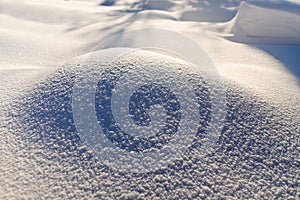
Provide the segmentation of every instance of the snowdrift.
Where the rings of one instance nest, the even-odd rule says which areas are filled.
[[[282,4],[275,4],[271,5],[259,3],[245,3],[245,2],[240,5],[238,12],[232,21],[230,22],[232,37],[235,41],[255,43],[269,43],[276,44],[280,43],[289,44],[300,44],[300,6],[296,5],[292,8],[290,5]]]

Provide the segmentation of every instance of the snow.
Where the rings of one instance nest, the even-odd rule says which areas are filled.
[[[300,89],[299,85],[300,71],[300,0],[241,1],[237,0],[148,0],[144,1],[128,0],[107,0],[99,1],[26,0],[22,1],[0,0],[0,189],[0,199],[161,199],[297,199],[299,177]],[[202,59],[207,65],[211,60],[214,65],[208,65],[217,72],[226,94],[226,114],[220,135],[210,151],[205,156],[200,144],[205,144],[208,138],[200,137],[185,153],[158,170],[145,173],[135,173],[120,171],[100,160],[88,146],[78,133],[72,106],[74,82],[79,69],[86,70],[90,77],[105,74],[104,68],[116,58],[115,49],[105,55],[103,48],[124,47],[137,47],[152,44],[152,48],[172,45],[172,52],[167,52],[161,49],[145,49],[118,57],[120,66],[128,67],[138,65],[138,72],[150,75],[160,68],[168,78],[172,71],[184,74],[179,76],[187,77],[192,71],[199,75],[190,79],[194,83],[204,84],[199,79],[203,74],[185,63],[188,61],[195,62]],[[160,118],[164,118],[166,114],[161,107],[152,106],[149,111],[152,119],[158,118],[152,125],[154,132],[159,128]],[[121,123],[120,128],[131,131],[135,126],[127,126],[122,117],[117,115],[114,109],[114,114]],[[212,111],[203,98],[201,100],[204,114]],[[197,56],[201,51],[195,50],[198,44],[210,58]],[[128,156],[121,156],[119,162],[129,164]],[[126,34],[130,31],[144,29],[143,34]],[[189,38],[188,43],[170,32]],[[160,37],[152,28],[164,30]],[[139,83],[130,78],[129,86]],[[176,83],[188,88],[183,80]],[[151,63],[162,66],[162,68],[151,67]],[[102,57],[107,56],[99,62],[93,59]],[[189,96],[182,92],[178,92],[184,94],[179,99]],[[115,92],[119,92],[123,89],[117,87]],[[144,136],[146,132],[139,132],[140,136]],[[116,107],[123,106],[115,102]],[[117,98],[118,103],[123,96]],[[88,91],[83,90],[82,96]],[[131,165],[138,166],[139,162]],[[145,159],[145,163],[152,161]]]
[[[242,3],[239,8],[238,13],[232,21],[232,29],[231,31],[234,35],[234,39],[247,42],[265,43],[278,44],[278,43],[289,44],[300,44],[300,26],[297,24],[300,24],[300,16],[299,12],[300,6],[285,6],[280,4],[275,6],[264,6],[250,4],[246,3]]]

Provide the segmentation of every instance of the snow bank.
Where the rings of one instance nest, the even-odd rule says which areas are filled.
[[[230,22],[231,30],[234,35],[233,39],[237,41],[247,42],[262,43],[271,43],[300,44],[300,6],[295,4],[293,7],[289,4],[280,3],[272,4],[268,4],[259,2],[253,3],[242,3],[235,18]]]

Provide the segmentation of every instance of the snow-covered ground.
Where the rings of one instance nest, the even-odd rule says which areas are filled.
[[[0,199],[133,199],[292,199],[299,199],[299,189],[300,77],[300,0],[241,1],[237,0],[153,0],[142,1],[128,0],[106,0],[102,1],[86,0],[22,0],[0,0],[0,173]],[[166,169],[143,174],[122,173],[108,168],[90,154],[76,136],[76,131],[72,125],[72,102],[73,66],[83,59],[82,54],[91,55],[105,39],[115,34],[142,28],[167,29],[187,36],[204,49],[216,68],[226,91],[227,107],[223,130],[213,151],[204,157],[200,157],[197,147]],[[115,41],[129,40],[133,44],[137,38],[126,37],[120,33]],[[169,41],[178,39],[170,35]],[[162,57],[149,56],[154,60]],[[175,65],[182,62],[169,61]],[[148,58],[146,53],[140,57]],[[144,35],[150,39],[152,35]]]

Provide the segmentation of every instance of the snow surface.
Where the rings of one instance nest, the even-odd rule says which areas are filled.
[[[0,175],[0,199],[178,199],[299,199],[299,177],[300,89],[299,85],[300,73],[300,0],[277,0],[262,1],[216,0],[205,1],[199,0],[151,0],[145,1],[125,0],[83,1],[42,0],[26,0],[20,1],[0,0]],[[78,136],[72,115],[72,91],[74,76],[73,67],[82,61],[83,57],[97,48],[100,43],[113,34],[145,27],[153,27],[173,30],[190,37],[204,49],[215,65],[226,89],[227,113],[222,133],[213,151],[204,157],[199,154],[199,148],[196,144],[189,152],[165,169],[142,174],[123,173],[109,168],[94,157]],[[160,62],[159,55],[154,60]]]

